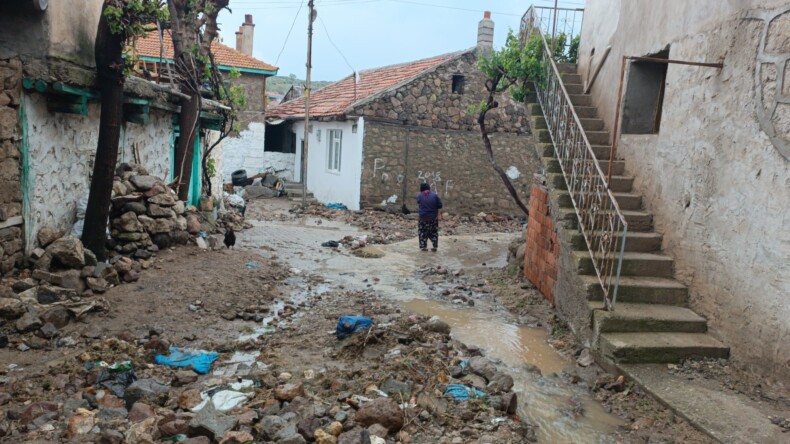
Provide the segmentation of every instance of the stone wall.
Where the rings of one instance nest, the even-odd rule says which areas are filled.
[[[477,56],[474,51],[470,51],[427,72],[412,81],[398,87],[376,95],[355,108],[354,113],[371,119],[386,120],[408,125],[454,130],[463,130],[478,132],[477,115],[472,115],[467,112],[469,105],[478,104],[487,98],[485,87],[485,75],[477,69]],[[516,102],[507,94],[501,94],[497,97],[500,107],[488,113],[487,121],[489,132],[506,132],[529,133],[530,129],[524,105]],[[463,76],[463,87],[461,93],[453,93],[453,76]]]
[[[247,129],[251,122],[258,122],[262,123],[264,120],[264,76],[256,74],[245,73],[241,73],[240,77],[231,80],[232,84],[238,86],[242,86],[246,97],[246,105],[239,113],[239,123],[242,130]],[[261,147],[264,141],[260,139]]]
[[[559,261],[560,247],[554,222],[550,208],[548,188],[533,184],[530,195],[530,213],[526,233],[526,243],[524,267],[524,276],[554,305],[554,290],[557,277],[557,268]]]
[[[19,113],[22,73],[22,62],[17,59],[0,60],[0,275],[7,273],[18,263],[22,262],[23,239],[22,210],[22,194],[21,179],[22,167],[20,147],[22,136],[19,120]]]
[[[361,199],[363,205],[378,205],[385,201],[415,208],[414,199],[422,182],[428,182],[444,201],[445,210],[454,213],[469,214],[484,211],[524,216],[509,195],[502,181],[489,162],[478,131],[457,131],[394,125],[366,120],[364,134],[364,156],[362,164]],[[531,183],[533,174],[541,169],[530,138],[513,133],[502,132],[491,134],[496,162],[504,169],[510,171],[512,182],[525,204],[528,198],[527,187]]]

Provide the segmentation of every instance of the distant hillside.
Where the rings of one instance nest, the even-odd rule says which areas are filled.
[[[274,76],[266,79],[266,87],[267,91],[272,91],[284,94],[289,90],[292,85],[297,84],[304,84],[305,81],[296,77],[295,75],[291,74],[291,76]],[[311,86],[313,91],[335,82],[329,81],[319,81],[311,80]]]

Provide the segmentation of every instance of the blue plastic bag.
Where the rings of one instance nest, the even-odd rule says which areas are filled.
[[[330,203],[325,205],[327,206],[325,207],[332,209],[336,209],[345,210],[349,209],[344,204],[338,203]]]
[[[485,393],[477,389],[460,384],[451,384],[447,386],[444,395],[449,396],[461,401],[465,401],[471,398],[478,398],[486,395]]]
[[[218,358],[217,352],[208,352],[200,350],[181,350],[177,347],[171,346],[169,350],[170,356],[156,355],[154,359],[157,364],[182,368],[191,366],[196,373],[201,374],[206,374],[210,371],[212,363]]]
[[[336,327],[336,335],[338,339],[343,339],[350,336],[358,331],[367,329],[372,326],[373,322],[370,318],[359,316],[341,316]]]

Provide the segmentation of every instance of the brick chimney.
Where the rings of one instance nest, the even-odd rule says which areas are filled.
[[[252,56],[253,48],[253,44],[254,26],[251,14],[246,14],[244,23],[239,27],[239,31],[236,34],[236,50],[237,50],[249,56]]]
[[[477,48],[479,52],[486,53],[490,53],[493,49],[494,23],[491,19],[491,15],[490,11],[484,11],[484,18],[479,22],[477,38]]]

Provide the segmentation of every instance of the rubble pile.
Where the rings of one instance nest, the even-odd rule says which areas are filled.
[[[367,240],[367,244],[388,244],[416,237],[418,216],[415,211],[407,215],[400,212],[373,210],[369,209],[354,211],[332,209],[319,204],[312,204],[305,213],[299,208],[292,209],[292,213],[298,216],[305,215],[330,220],[338,220],[358,227],[362,229],[373,233]],[[503,232],[518,233],[522,228],[522,224],[519,219],[509,216],[498,215],[491,213],[480,213],[476,215],[460,215],[443,212],[440,224],[440,236],[453,235],[461,235]]]
[[[343,294],[345,302],[329,306],[318,304],[324,296],[316,295],[299,303],[287,302],[285,312],[317,310],[315,321],[306,325],[289,316],[276,328],[290,332],[291,340],[306,342],[304,352],[324,354],[326,361],[293,362],[293,344],[271,333],[233,344],[218,344],[205,341],[200,346],[219,350],[219,354],[193,349],[193,356],[213,355],[216,360],[206,373],[195,364],[180,368],[159,358],[174,351],[171,341],[160,329],[101,338],[84,334],[78,342],[85,351],[34,377],[6,364],[0,365],[0,408],[5,413],[0,421],[0,439],[69,442],[134,443],[183,442],[192,444],[265,442],[287,443],[417,443],[506,442],[519,443],[535,441],[533,429],[515,415],[518,401],[512,390],[514,380],[483,356],[477,347],[468,347],[450,337],[450,326],[440,319],[399,313],[390,306],[376,302],[372,291]],[[336,313],[366,306],[374,326],[341,341],[326,331],[337,318]]]
[[[150,259],[160,248],[167,248],[176,244],[187,244],[190,235],[197,235],[201,230],[201,222],[195,207],[186,207],[184,202],[178,200],[174,192],[160,179],[147,174],[144,168],[136,165],[122,164],[118,169],[113,185],[112,209],[110,216],[111,235],[114,242],[113,249],[119,253],[139,259]]]

